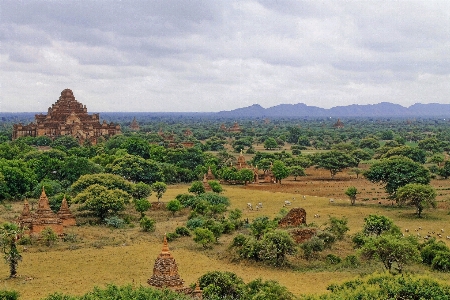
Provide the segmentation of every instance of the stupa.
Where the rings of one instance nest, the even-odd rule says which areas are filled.
[[[147,280],[148,284],[157,288],[167,288],[183,294],[190,295],[196,299],[202,299],[202,292],[197,285],[195,290],[184,286],[184,282],[178,273],[178,267],[176,262],[169,249],[167,239],[164,235],[163,246],[161,252],[157,258],[156,258],[153,270],[153,274],[150,279]]]

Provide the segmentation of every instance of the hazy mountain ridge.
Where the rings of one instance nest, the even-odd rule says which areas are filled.
[[[267,108],[264,108],[257,104],[251,106],[228,111],[222,111],[216,114],[221,117],[331,117],[329,116],[338,117],[403,117],[414,116],[418,117],[423,116],[445,116],[450,115],[450,104],[440,104],[436,103],[424,104],[417,103],[409,107],[404,107],[400,105],[387,102],[383,102],[376,104],[372,104],[362,105],[354,104],[346,106],[338,106],[327,109],[314,106],[309,106],[303,103],[293,104],[282,104]]]

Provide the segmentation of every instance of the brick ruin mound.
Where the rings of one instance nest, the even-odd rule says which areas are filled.
[[[306,211],[302,208],[292,208],[287,215],[280,220],[278,226],[282,228],[285,227],[296,227],[302,225],[306,225]]]
[[[317,233],[317,229],[315,228],[297,228],[299,229],[295,229],[290,232],[291,235],[295,241],[295,242],[299,244],[304,242],[312,238]]]

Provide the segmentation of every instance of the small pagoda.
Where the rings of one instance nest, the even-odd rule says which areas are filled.
[[[202,293],[197,282],[197,288],[193,289],[184,286],[184,282],[178,273],[178,267],[176,262],[169,249],[167,240],[166,235],[164,237],[162,250],[158,257],[156,258],[153,270],[153,274],[150,279],[147,280],[148,284],[154,287],[159,288],[167,288],[179,293],[189,295],[196,299],[202,299]]]
[[[26,228],[28,233],[33,234],[38,234],[47,227],[51,228],[56,233],[59,235],[63,234],[64,227],[76,225],[76,221],[74,217],[71,213],[68,207],[67,201],[64,197],[61,207],[57,215],[50,209],[50,207],[48,198],[43,187],[39,201],[37,210],[33,213],[30,212],[28,201],[25,199],[23,210],[21,215],[18,219],[18,222],[21,228]]]
[[[140,127],[136,119],[136,117],[134,117],[130,125],[130,130],[135,131],[139,131],[140,129]]]

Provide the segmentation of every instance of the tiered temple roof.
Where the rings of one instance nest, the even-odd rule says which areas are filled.
[[[112,123],[108,124],[104,121],[100,123],[98,114],[88,115],[86,106],[77,101],[74,96],[72,90],[66,89],[61,92],[61,95],[57,101],[48,108],[48,114],[35,114],[35,122],[27,125],[18,124],[14,124],[13,129],[13,140],[25,136],[47,136],[53,138],[60,136],[69,135],[74,137],[81,143],[88,141],[95,145],[99,136],[111,136],[121,133],[120,126]]]

